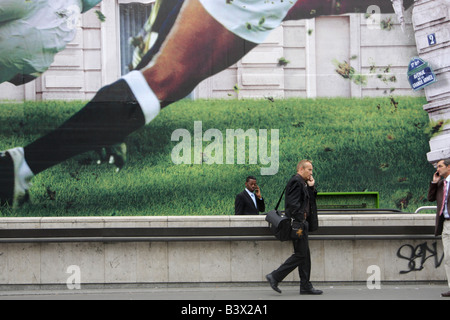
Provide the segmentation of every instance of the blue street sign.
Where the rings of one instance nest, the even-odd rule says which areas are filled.
[[[427,37],[429,45],[430,46],[437,44],[437,42],[435,34],[434,33],[427,36]]]
[[[436,77],[431,67],[427,62],[420,58],[415,57],[410,61],[408,69],[408,79],[411,86],[416,91],[421,89],[435,82],[436,82]]]
[[[427,63],[422,59],[416,57],[412,59],[411,60],[409,64],[408,71],[408,75],[411,71],[419,69]]]

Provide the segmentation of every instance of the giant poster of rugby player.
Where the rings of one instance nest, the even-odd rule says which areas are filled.
[[[119,145],[132,133],[145,126],[151,126],[153,121],[164,108],[188,95],[200,82],[224,70],[241,59],[250,51],[264,41],[270,33],[284,21],[365,11],[370,5],[377,5],[383,13],[395,13],[400,23],[404,23],[403,11],[413,5],[413,0],[301,0],[296,1],[236,0],[157,0],[149,21],[153,28],[145,37],[143,54],[136,56],[133,62],[134,70],[115,82],[100,89],[94,98],[79,111],[53,130],[25,145],[4,151],[0,156],[0,198],[2,206],[18,208],[29,201],[29,193],[33,178],[45,171],[74,157],[89,151],[106,149],[118,158],[123,157],[124,150],[117,152],[111,151],[114,146]],[[73,26],[81,14],[89,11],[102,0],[0,0],[0,81],[21,85],[38,77],[50,67],[56,54],[61,51],[74,39],[76,30]]]

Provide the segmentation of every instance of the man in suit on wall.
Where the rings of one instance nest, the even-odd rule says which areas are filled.
[[[437,201],[437,210],[436,219],[435,236],[442,235],[442,239],[444,250],[444,265],[450,288],[450,210],[449,192],[450,180],[450,159],[438,161],[437,170],[433,176],[433,179],[430,185],[428,193],[428,201]],[[444,297],[450,297],[450,291],[441,294]]]
[[[240,193],[236,196],[235,203],[235,215],[257,215],[261,212],[265,212],[265,203],[263,197],[262,199],[261,191],[257,184],[256,178],[254,176],[250,176],[246,178],[245,186],[245,190]]]

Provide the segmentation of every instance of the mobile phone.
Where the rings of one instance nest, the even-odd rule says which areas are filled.
[[[435,173],[437,177],[438,175],[439,177],[439,172],[438,171]]]

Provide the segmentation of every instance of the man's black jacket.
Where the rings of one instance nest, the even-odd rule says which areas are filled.
[[[316,200],[317,191],[316,191],[315,187],[309,187],[300,175],[297,174],[290,179],[287,185],[285,195],[285,207],[286,215],[298,221],[303,221],[305,212],[307,212],[306,207],[309,203],[309,214],[307,217],[307,221],[309,225],[309,231],[316,231],[318,228],[318,218]]]
[[[256,200],[257,206],[256,208],[252,199],[246,190],[244,190],[244,191],[238,194],[235,199],[235,215],[258,215],[260,211],[261,212],[265,212],[265,204],[264,199],[259,199],[255,196]]]

